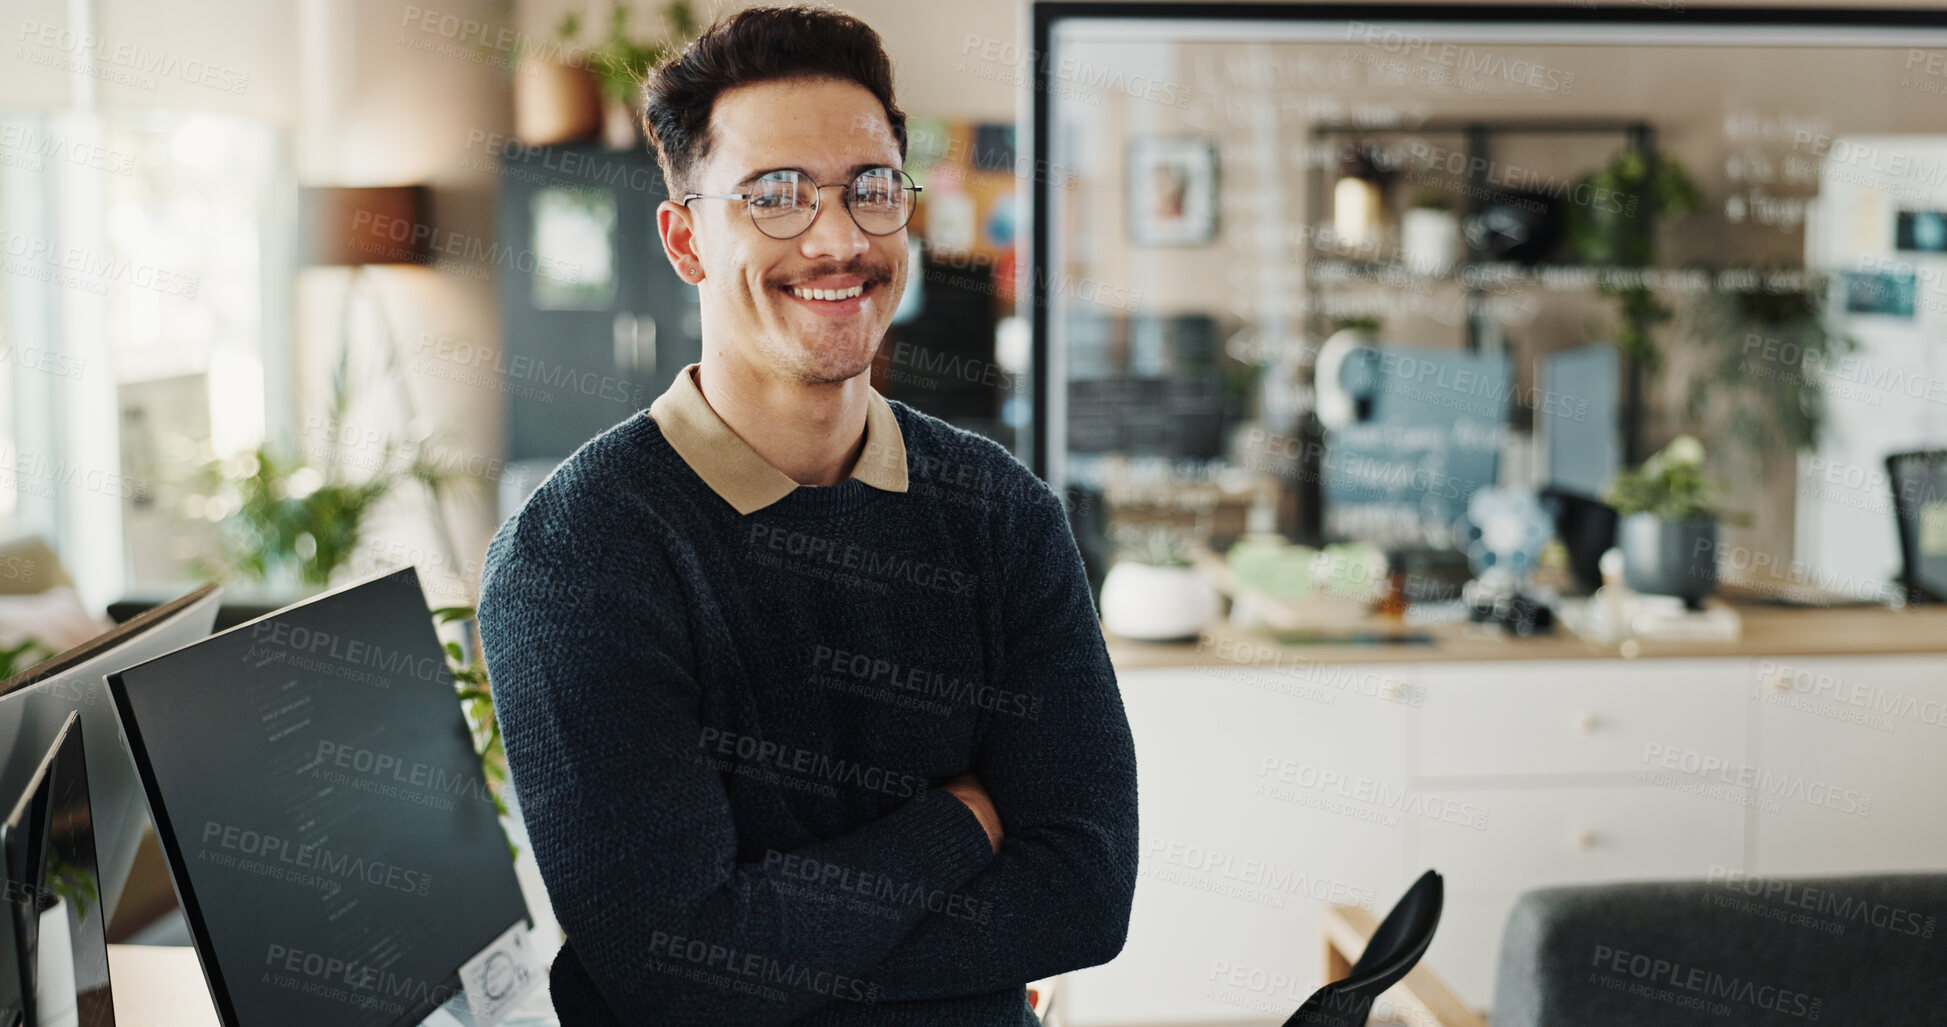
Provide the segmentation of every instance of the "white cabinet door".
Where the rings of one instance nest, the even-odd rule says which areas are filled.
[[[1947,870],[1947,658],[1934,655],[1761,660],[1755,664],[1748,694],[1758,728],[1748,773],[1763,804],[1753,812],[1757,847],[1753,872],[1776,875],[1867,873],[1881,870]]]
[[[1522,776],[1639,772],[1671,756],[1741,760],[1745,739],[1744,694],[1749,661],[1738,659],[1694,660],[1526,661],[1429,667],[1422,676],[1426,697],[1418,719],[1415,773],[1428,778]]]
[[[1398,668],[1195,669],[1124,670],[1117,675],[1137,746],[1142,860],[1129,939],[1116,960],[1069,976],[1063,1013],[1074,1027],[1182,1023],[1282,1023],[1319,982],[1318,913],[1328,904],[1368,905],[1381,915],[1411,881],[1403,864],[1402,828],[1412,813],[1389,807],[1406,788],[1405,751],[1413,690]]]
[[[1491,999],[1501,930],[1508,910],[1521,892],[1541,887],[1655,879],[1698,879],[1743,868],[1744,806],[1737,794],[1713,796],[1679,790],[1683,783],[1672,779],[1670,786],[1536,787],[1450,791],[1447,797],[1485,811],[1486,821],[1480,829],[1444,823],[1419,827],[1413,862],[1442,872],[1453,916],[1445,916],[1425,962],[1468,1003],[1484,1007]]]

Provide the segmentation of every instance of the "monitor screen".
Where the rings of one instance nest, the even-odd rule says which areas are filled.
[[[176,599],[146,611],[87,642],[64,651],[0,683],[0,780],[14,780],[30,773],[70,713],[79,711],[86,733],[85,747],[93,802],[95,833],[105,919],[112,922],[149,818],[146,800],[107,691],[105,676],[209,636],[221,595],[220,587],[208,583]]]
[[[111,675],[109,680],[216,1006],[227,1027],[372,1027],[416,1023],[458,993],[460,966],[527,916],[509,848],[416,573],[410,568],[380,575],[230,629],[184,649]]]
[[[18,792],[7,794],[15,802],[0,829],[15,965],[11,977],[19,1019],[28,1027],[111,1027],[115,1024],[83,738],[79,715],[71,713]]]

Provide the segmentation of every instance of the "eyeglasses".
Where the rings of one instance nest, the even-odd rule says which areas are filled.
[[[768,237],[783,240],[799,236],[816,221],[823,188],[844,187],[844,206],[859,228],[868,235],[881,236],[897,233],[910,222],[920,189],[903,170],[882,166],[864,170],[849,183],[818,186],[808,174],[795,169],[781,169],[765,173],[754,181],[748,193],[707,194],[687,193],[682,200],[686,207],[693,199],[708,198],[742,200],[756,227]]]

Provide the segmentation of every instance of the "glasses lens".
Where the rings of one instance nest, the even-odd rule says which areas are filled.
[[[849,204],[853,216],[863,231],[877,235],[891,234],[904,227],[912,215],[912,193],[902,172],[891,168],[873,168],[862,173],[852,182]]]
[[[787,238],[802,232],[816,214],[817,194],[811,182],[800,173],[788,170],[769,172],[754,182],[748,192],[746,204],[752,218],[760,230],[776,238]]]

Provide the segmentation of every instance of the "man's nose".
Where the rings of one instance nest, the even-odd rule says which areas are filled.
[[[870,248],[870,237],[860,229],[841,199],[824,200],[821,192],[821,201],[812,225],[801,235],[801,254],[807,258],[830,257],[844,260],[865,252]]]

